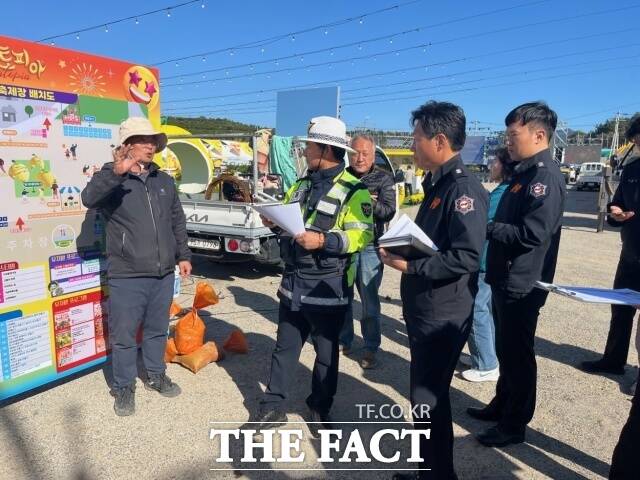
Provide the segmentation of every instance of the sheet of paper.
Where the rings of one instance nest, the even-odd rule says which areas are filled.
[[[257,212],[270,220],[289,233],[294,236],[305,232],[303,217],[298,203],[293,203],[289,204],[277,204],[251,205]]]
[[[536,286],[573,299],[589,303],[627,305],[636,306],[640,305],[640,292],[628,289],[613,289],[569,286],[563,286],[537,281]]]
[[[434,250],[439,250],[435,244],[422,229],[415,224],[406,214],[403,214],[389,229],[385,234],[380,237],[380,240],[384,240],[409,235],[418,238],[420,241]]]

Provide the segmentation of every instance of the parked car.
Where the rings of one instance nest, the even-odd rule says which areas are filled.
[[[576,190],[599,190],[605,164],[597,162],[588,162],[581,165],[580,173],[577,178],[576,183]]]

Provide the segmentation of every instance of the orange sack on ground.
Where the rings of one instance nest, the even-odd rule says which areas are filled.
[[[189,355],[180,355],[175,357],[173,361],[180,364],[195,373],[196,373],[207,365],[212,362],[221,360],[223,356],[214,341],[209,341],[197,350]]]
[[[248,353],[248,343],[244,334],[241,329],[234,329],[225,341],[223,347],[225,350],[229,352],[245,354]]]
[[[199,348],[204,344],[205,325],[201,318],[197,315],[197,310],[213,305],[217,304],[219,300],[215,291],[211,285],[206,282],[199,282],[196,286],[196,290],[194,298],[192,311],[183,316],[177,323],[175,329],[175,343],[179,354],[184,355],[190,354]]]
[[[174,301],[173,301],[170,307],[169,313],[170,315],[170,317],[174,317],[178,315],[183,310],[181,306],[179,305]]]
[[[169,363],[173,361],[174,357],[178,354],[177,348],[176,347],[174,338],[169,338],[167,341],[164,358],[165,363]]]
[[[175,329],[175,343],[178,353],[182,355],[190,354],[200,348],[204,344],[205,324],[195,311],[191,311],[181,318],[177,323]]]
[[[199,282],[196,286],[196,290],[194,298],[193,307],[194,310],[206,308],[206,307],[217,304],[219,300],[218,296],[212,286],[206,282]]]

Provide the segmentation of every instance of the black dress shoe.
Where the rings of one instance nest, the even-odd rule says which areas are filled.
[[[420,472],[411,472],[409,473],[396,473],[392,476],[392,480],[420,480]],[[458,480],[458,476],[454,473],[448,477],[441,477],[443,478],[447,478],[447,480]],[[430,472],[426,472],[427,474]]]
[[[310,433],[313,438],[318,438],[319,434],[318,429],[331,429],[336,427],[330,423],[326,423],[333,421],[328,413],[324,414],[310,408],[309,419],[307,422]]]
[[[581,364],[581,368],[584,372],[595,374],[602,373],[616,375],[624,375],[625,371],[624,366],[614,366],[602,359],[595,361],[583,361]]]
[[[512,444],[524,443],[524,432],[520,433],[509,433],[502,430],[497,426],[488,429],[476,435],[477,440],[483,445],[489,447],[503,447]]]
[[[500,413],[496,409],[489,406],[482,408],[477,408],[471,407],[467,408],[467,413],[472,417],[479,420],[496,422],[500,420]]]
[[[250,420],[253,422],[259,422],[259,424],[250,425],[259,430],[263,430],[272,429],[282,425],[288,421],[286,413],[276,409],[260,409],[258,413]]]
[[[392,479],[393,480],[418,480],[419,478],[419,473],[417,472],[411,472],[409,473],[397,473],[393,474]]]

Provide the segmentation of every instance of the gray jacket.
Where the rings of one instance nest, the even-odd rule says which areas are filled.
[[[177,262],[183,260],[190,260],[191,254],[187,244],[186,220],[176,189],[174,180],[152,162],[146,180],[133,174],[118,175],[113,172],[113,163],[105,163],[101,170],[94,175],[81,194],[82,202],[87,208],[100,209],[106,223],[106,235],[107,273],[110,278],[119,278],[153,276],[163,276],[173,271]]]

